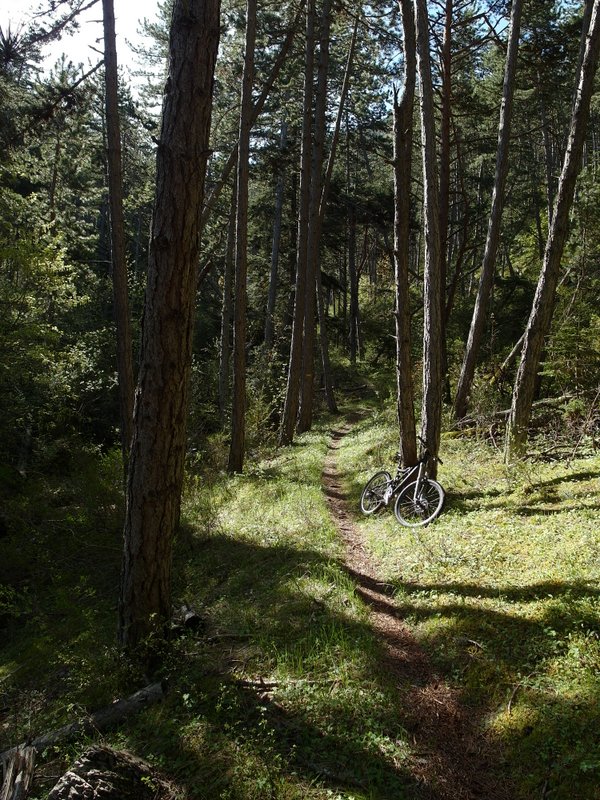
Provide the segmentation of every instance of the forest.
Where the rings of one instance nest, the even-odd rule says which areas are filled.
[[[593,800],[600,797],[600,350],[600,0],[281,0],[163,0],[125,64],[115,0],[43,0],[24,24],[0,26],[0,800],[118,798],[122,800]],[[363,489],[373,474],[416,465],[426,449],[429,486],[438,481],[446,496],[438,518],[409,529],[389,507],[366,514]],[[104,31],[86,65],[68,57],[90,8]],[[44,55],[50,42],[65,51],[53,64]]]

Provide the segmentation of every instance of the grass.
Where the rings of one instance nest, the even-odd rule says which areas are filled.
[[[423,796],[410,766],[418,756],[403,703],[407,687],[397,686],[382,666],[382,645],[373,634],[367,612],[343,566],[344,551],[325,504],[320,478],[332,420],[326,420],[291,447],[255,459],[242,476],[229,477],[214,467],[188,474],[181,532],[176,545],[174,601],[198,608],[203,626],[171,640],[158,675],[170,685],[166,700],[105,738],[148,759],[179,785],[188,798],[385,800]],[[599,546],[596,521],[600,494],[600,457],[559,464],[528,464],[507,472],[498,453],[481,441],[444,437],[439,479],[448,491],[448,503],[438,522],[417,533],[400,528],[390,512],[366,519],[358,515],[359,492],[372,471],[389,465],[396,446],[392,416],[371,410],[342,441],[337,460],[359,528],[401,610],[444,679],[457,688],[465,706],[482,719],[488,737],[502,743],[505,761],[500,767],[517,785],[515,799],[538,797],[590,800],[600,796],[599,625]],[[118,466],[112,456],[90,458],[59,483],[39,480],[11,495],[9,537],[3,541],[0,666],[0,749],[69,721],[81,709],[93,710],[141,687],[149,678],[122,661],[115,647],[121,516]],[[81,742],[61,749],[44,769],[57,773],[82,746]],[[48,790],[41,780],[38,797]]]
[[[442,443],[440,480],[448,490],[447,508],[435,524],[416,532],[401,530],[390,513],[356,522],[382,566],[382,578],[394,585],[397,602],[431,655],[462,694],[464,704],[484,711],[489,733],[504,745],[508,773],[517,779],[519,797],[600,798],[600,538],[597,531],[600,490],[600,457],[573,460],[568,466],[562,463],[529,463],[507,470],[497,452],[484,443],[445,437]],[[394,428],[383,419],[368,419],[355,429],[340,457],[353,501],[370,472],[388,463],[395,448]]]

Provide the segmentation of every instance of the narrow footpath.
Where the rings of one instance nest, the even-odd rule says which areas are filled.
[[[353,419],[348,417],[332,434],[322,476],[323,487],[331,514],[346,548],[346,567],[356,584],[356,591],[370,609],[373,628],[383,644],[385,667],[396,681],[406,704],[401,710],[403,722],[413,738],[413,756],[411,771],[423,789],[422,797],[432,800],[512,800],[514,796],[506,782],[497,778],[501,771],[501,757],[494,747],[480,732],[477,715],[461,705],[458,692],[450,687],[436,674],[425,653],[402,618],[393,598],[393,588],[381,580],[377,563],[367,551],[353,522],[354,509],[350,508],[337,469],[337,454],[345,435],[352,429]]]

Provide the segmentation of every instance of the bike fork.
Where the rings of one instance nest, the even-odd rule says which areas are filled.
[[[415,484],[414,496],[413,500],[416,505],[418,498],[420,492],[423,475],[424,469],[424,465],[422,462],[419,466],[417,478]]]

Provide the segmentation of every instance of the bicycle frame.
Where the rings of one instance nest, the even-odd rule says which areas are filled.
[[[387,506],[391,498],[404,487],[415,480],[415,501],[416,499],[418,490],[421,484],[426,470],[426,466],[429,459],[429,452],[425,451],[414,466],[403,468],[399,462],[397,467],[396,474],[391,480],[386,488],[383,497],[384,502]]]
[[[423,448],[416,464],[409,467],[401,467],[401,454],[397,453],[397,465],[394,477],[385,469],[374,474],[364,487],[360,500],[361,511],[369,516],[383,506],[388,506],[395,495],[394,513],[399,522],[406,527],[416,527],[427,524],[437,517],[441,510],[446,495],[438,482],[428,477],[428,465],[431,458],[441,463],[440,458],[432,457],[426,446],[425,441],[419,437]]]

